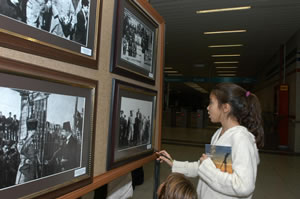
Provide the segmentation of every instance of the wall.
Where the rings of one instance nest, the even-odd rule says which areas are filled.
[[[0,57],[6,57],[29,64],[33,64],[43,68],[53,69],[54,70],[88,78],[99,82],[98,89],[98,94],[97,109],[95,113],[97,116],[95,136],[94,165],[94,176],[98,176],[102,174],[106,173],[106,165],[107,143],[109,132],[110,106],[111,101],[112,83],[113,78],[119,79],[127,82],[157,91],[158,93],[157,100],[158,98],[157,109],[155,134],[156,136],[154,146],[157,150],[160,146],[160,139],[159,135],[160,131],[161,112],[162,108],[159,102],[162,94],[161,89],[161,70],[163,59],[163,52],[161,48],[158,48],[157,57],[156,82],[155,86],[114,74],[109,71],[111,54],[111,47],[113,24],[113,18],[116,13],[114,13],[114,5],[115,1],[111,0],[102,0],[102,13],[100,13],[100,21],[101,27],[99,35],[100,44],[98,51],[99,55],[98,70],[88,68],[47,58],[10,49],[2,47],[0,47]],[[164,42],[161,32],[159,32],[158,42],[160,47]],[[161,26],[159,31],[164,32],[164,22],[162,28]],[[114,179],[122,174],[123,173],[114,175]],[[131,170],[127,168],[128,172]]]

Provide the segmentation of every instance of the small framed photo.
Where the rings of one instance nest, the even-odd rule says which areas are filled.
[[[0,168],[0,198],[54,198],[92,182],[93,156],[92,152],[94,124],[93,123],[96,84],[77,84],[74,75],[72,81],[66,80],[63,82],[43,76],[37,76],[6,72],[1,69],[0,74]],[[14,62],[4,62],[0,59],[0,68],[4,65],[7,67],[27,68],[27,65]],[[55,77],[64,79],[67,75],[52,71]],[[39,69],[33,67],[35,72]]]
[[[112,72],[127,76],[134,79],[137,79],[146,83],[155,84],[157,52],[158,44],[158,25],[149,14],[144,11],[148,8],[144,8],[133,0],[116,0],[115,6],[117,15],[115,19],[114,35],[112,53],[113,57],[111,67]]]
[[[9,48],[70,63],[97,69],[97,51],[98,35],[100,24],[101,1],[93,0],[16,0],[0,0],[0,45]]]
[[[109,135],[108,156],[107,166],[108,170],[112,169],[141,158],[153,153],[154,149],[153,147],[155,128],[156,104],[157,92],[152,90],[113,79],[113,86],[111,108],[111,115]]]

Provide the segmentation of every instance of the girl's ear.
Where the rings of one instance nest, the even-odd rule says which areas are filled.
[[[223,109],[224,113],[229,113],[231,111],[231,107],[228,103],[224,103],[226,104],[223,104]]]

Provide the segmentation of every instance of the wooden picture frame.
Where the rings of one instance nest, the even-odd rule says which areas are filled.
[[[141,87],[118,80],[114,79],[113,80],[112,98],[111,107],[111,115],[109,133],[107,163],[107,169],[109,170],[139,159],[148,155],[151,155],[154,151],[155,126],[156,114],[157,92],[153,90]]]
[[[111,72],[119,74],[151,84],[155,84],[158,41],[158,29],[159,25],[147,11],[149,8],[142,5],[133,0],[115,0],[115,13],[117,13],[114,19],[114,25],[112,45],[112,53]]]
[[[0,46],[9,48],[69,63],[96,69],[98,68],[98,44],[100,28],[101,5],[102,1],[92,0],[64,0],[66,1],[57,0],[55,1],[30,1],[21,1],[18,4],[14,5],[8,1],[1,1],[0,10]]]
[[[0,123],[1,145],[3,149],[1,158],[11,155],[7,162],[1,162],[10,170],[1,169],[0,173],[2,182],[0,190],[0,198],[55,198],[91,183],[93,178],[93,157],[95,122],[95,110],[97,81],[47,69],[41,69],[36,66],[1,58],[0,61],[0,88],[2,96],[0,100]],[[11,115],[15,115],[13,119],[9,119]],[[3,123],[4,118],[6,122]]]

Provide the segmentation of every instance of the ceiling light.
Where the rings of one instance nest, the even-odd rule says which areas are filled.
[[[166,74],[169,76],[184,76],[181,74]]]
[[[218,34],[233,33],[239,33],[246,32],[246,30],[230,30],[228,31],[216,31],[210,32],[206,32],[202,33],[207,35],[208,34]]]
[[[224,71],[215,71],[218,73],[236,73],[236,71],[226,71],[222,70]]]
[[[218,55],[212,55],[212,57],[237,57],[241,55],[239,54],[222,54],[224,55],[220,54]]]
[[[178,73],[178,71],[163,71],[166,73]]]
[[[236,74],[218,74],[218,76],[236,76]]]
[[[242,44],[232,44],[230,45],[211,45],[207,47],[212,48],[225,47],[239,47],[244,45]]]
[[[252,7],[250,6],[242,6],[244,7],[240,7],[226,8],[217,9],[201,10],[195,12],[198,14],[202,14],[206,13],[219,12],[231,11],[244,10],[249,9]]]
[[[216,67],[216,69],[235,69],[239,67],[234,66],[225,66],[223,67]]]
[[[213,62],[216,64],[231,64],[240,63],[237,61],[222,61],[218,62]]]

